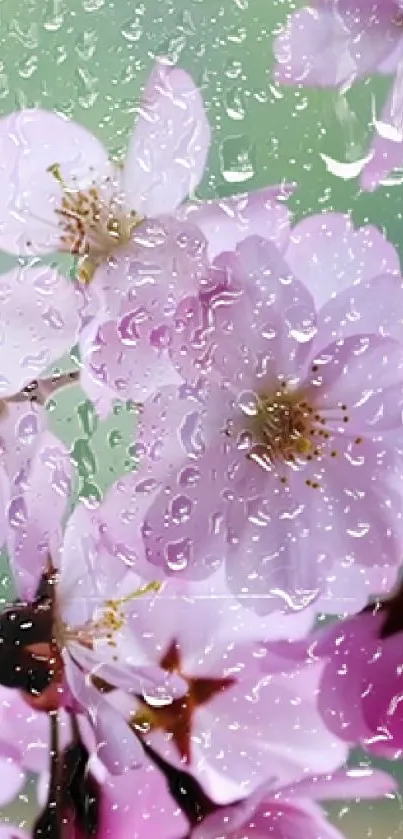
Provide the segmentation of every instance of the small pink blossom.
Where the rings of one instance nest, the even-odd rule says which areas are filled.
[[[221,255],[212,266],[210,290],[182,307],[171,351],[174,363],[189,382],[188,386],[163,388],[144,404],[138,439],[139,471],[131,477],[133,503],[146,511],[141,532],[133,526],[132,545],[139,552],[142,538],[144,559],[165,574],[200,579],[212,573],[224,559],[229,587],[239,597],[247,596],[260,613],[279,608],[300,609],[329,592],[335,575],[340,579],[338,599],[344,589],[350,612],[354,607],[355,592],[350,590],[351,568],[356,567],[357,599],[370,592],[372,573],[376,593],[382,568],[388,585],[401,562],[402,521],[401,511],[403,346],[400,339],[403,316],[402,284],[396,252],[373,227],[356,230],[345,217],[333,214],[308,218],[295,228],[284,256],[269,242],[253,236],[243,241],[234,252]]]
[[[216,201],[182,203],[194,190],[202,178],[210,141],[210,129],[200,93],[187,73],[160,61],[156,65],[148,81],[123,167],[113,163],[101,142],[84,128],[56,114],[38,109],[24,110],[0,119],[0,141],[3,153],[0,168],[0,247],[12,253],[46,253],[59,249],[79,256],[78,278],[91,285],[78,297],[78,288],[69,282],[67,292],[77,291],[76,307],[64,295],[58,304],[59,320],[74,318],[79,307],[81,331],[82,385],[101,413],[108,413],[113,397],[142,401],[154,387],[177,380],[169,360],[172,320],[181,297],[196,293],[207,269],[207,259],[253,232],[272,238],[282,248],[288,242],[289,214],[282,200],[293,187],[270,187],[254,193]],[[21,310],[21,322],[28,331],[32,302],[30,288]]]
[[[62,445],[49,434],[43,436],[41,446],[31,464],[27,475],[10,503],[7,518],[7,541],[16,585],[22,601],[4,612],[0,620],[4,639],[2,654],[8,656],[2,679],[7,678],[11,667],[10,684],[14,684],[14,655],[22,662],[20,680],[27,674],[25,690],[33,706],[50,711],[62,706],[86,713],[94,732],[100,756],[110,771],[119,773],[141,761],[142,749],[138,739],[118,712],[109,704],[108,693],[98,688],[100,684],[169,702],[185,688],[183,681],[174,675],[168,677],[162,669],[148,666],[134,654],[135,645],[125,613],[127,602],[147,595],[149,588],[145,582],[134,590],[126,579],[127,571],[125,564],[107,552],[89,511],[84,505],[78,505],[63,526],[71,493],[73,474],[71,462]],[[33,688],[29,689],[31,669],[34,677]]]
[[[277,62],[275,72],[277,81],[282,84],[300,84],[304,86],[345,88],[358,79],[377,73],[395,76],[380,119],[374,119],[375,136],[372,141],[368,157],[362,160],[361,186],[368,190],[375,189],[396,168],[401,168],[403,159],[403,99],[402,94],[403,72],[403,37],[402,33],[403,9],[400,0],[371,0],[370,10],[368,0],[320,0],[291,14],[284,30],[276,39],[275,52]]]

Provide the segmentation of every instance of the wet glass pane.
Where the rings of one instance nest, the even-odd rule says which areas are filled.
[[[0,538],[2,549],[0,584],[0,837],[62,839],[329,839],[398,836],[401,828],[402,670],[401,640],[403,315],[401,267],[401,226],[403,7],[401,0],[318,0],[310,6],[279,0],[110,0],[0,0]]]

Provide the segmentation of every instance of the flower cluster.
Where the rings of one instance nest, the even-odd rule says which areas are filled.
[[[364,766],[345,768],[350,745],[395,758],[403,747],[400,647],[403,625],[400,589],[390,596],[402,562],[403,390],[403,281],[397,252],[375,226],[356,227],[348,215],[325,213],[293,222],[286,202],[294,187],[285,184],[217,201],[195,201],[192,194],[203,176],[211,134],[200,93],[187,73],[160,61],[148,81],[124,165],[112,162],[102,144],[82,127],[54,113],[26,109],[0,119],[0,247],[27,260],[0,278],[0,486],[1,498],[0,541],[10,559],[17,598],[0,612],[0,705],[1,805],[18,796],[28,772],[37,774],[38,815],[30,833],[33,839],[107,839],[341,839],[316,802],[329,799],[384,796],[396,789],[392,777]],[[340,84],[396,57],[401,43],[391,4],[382,0],[382,21],[370,25],[356,46],[361,19],[346,1],[297,13],[276,45],[282,78]],[[135,406],[136,468],[117,480],[100,501],[75,497],[76,466],[70,453],[52,431],[47,408],[53,392],[78,383],[103,418],[119,398]],[[59,251],[76,257],[72,278],[42,262],[40,256]],[[73,373],[51,372],[72,349],[80,362]],[[346,618],[318,631],[314,618],[324,612]],[[379,178],[379,151],[376,147],[365,177]],[[22,839],[24,831],[3,825],[1,836]],[[334,45],[342,30],[345,52]]]

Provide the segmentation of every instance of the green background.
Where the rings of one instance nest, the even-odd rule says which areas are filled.
[[[369,143],[372,98],[381,105],[389,80],[378,79],[359,84],[344,97],[335,92],[277,88],[272,79],[272,38],[295,5],[285,0],[149,0],[143,2],[96,0],[0,0],[0,115],[21,107],[37,105],[65,113],[97,133],[115,157],[123,157],[142,89],[156,56],[167,55],[191,72],[202,89],[214,136],[205,178],[198,192],[200,198],[222,196],[282,181],[296,181],[300,186],[290,202],[296,217],[324,210],[351,211],[357,223],[369,221],[381,226],[399,249],[401,242],[401,189],[397,186],[362,195],[357,182],[339,180],[327,173],[320,153],[345,161],[358,159],[366,153]],[[77,387],[51,404],[53,426],[72,448],[79,465],[79,492],[99,495],[116,475],[131,468],[130,433],[134,420],[121,405],[107,424],[99,423]],[[383,803],[333,806],[332,815],[348,837],[374,836],[378,839],[401,835],[401,798]],[[29,816],[30,807],[22,798],[11,810],[19,822]],[[0,253],[0,271],[9,268],[14,260]],[[4,563],[3,598],[11,595]]]

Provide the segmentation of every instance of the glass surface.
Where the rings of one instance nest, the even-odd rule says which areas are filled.
[[[346,93],[277,86],[273,79],[273,39],[296,4],[280,0],[157,0],[135,3],[125,0],[0,0],[0,116],[20,108],[39,106],[62,113],[96,133],[117,160],[123,158],[144,85],[157,56],[165,55],[190,72],[202,93],[213,134],[207,169],[197,194],[200,199],[222,197],[271,184],[296,182],[299,186],[289,201],[295,219],[324,210],[351,212],[356,223],[373,223],[381,227],[403,257],[401,186],[380,187],[375,193],[361,193],[357,179],[338,178],[327,170],[326,159],[351,162],[366,155],[372,131],[371,120],[385,98],[388,80],[380,77],[357,83]],[[107,421],[99,421],[79,387],[56,396],[49,408],[53,430],[71,447],[79,469],[78,495],[100,497],[117,476],[133,467],[132,432],[135,416],[122,402]],[[400,796],[389,802],[335,803],[328,809],[334,821],[349,839],[399,837],[402,831]],[[33,783],[4,814],[20,824],[33,818]],[[5,557],[2,566],[2,595],[5,602],[12,596]],[[0,268],[3,272],[16,262],[11,256],[1,254]],[[67,271],[73,264],[68,257],[57,260]],[[370,759],[360,754],[359,759],[367,766]],[[398,778],[399,762],[391,768]]]

